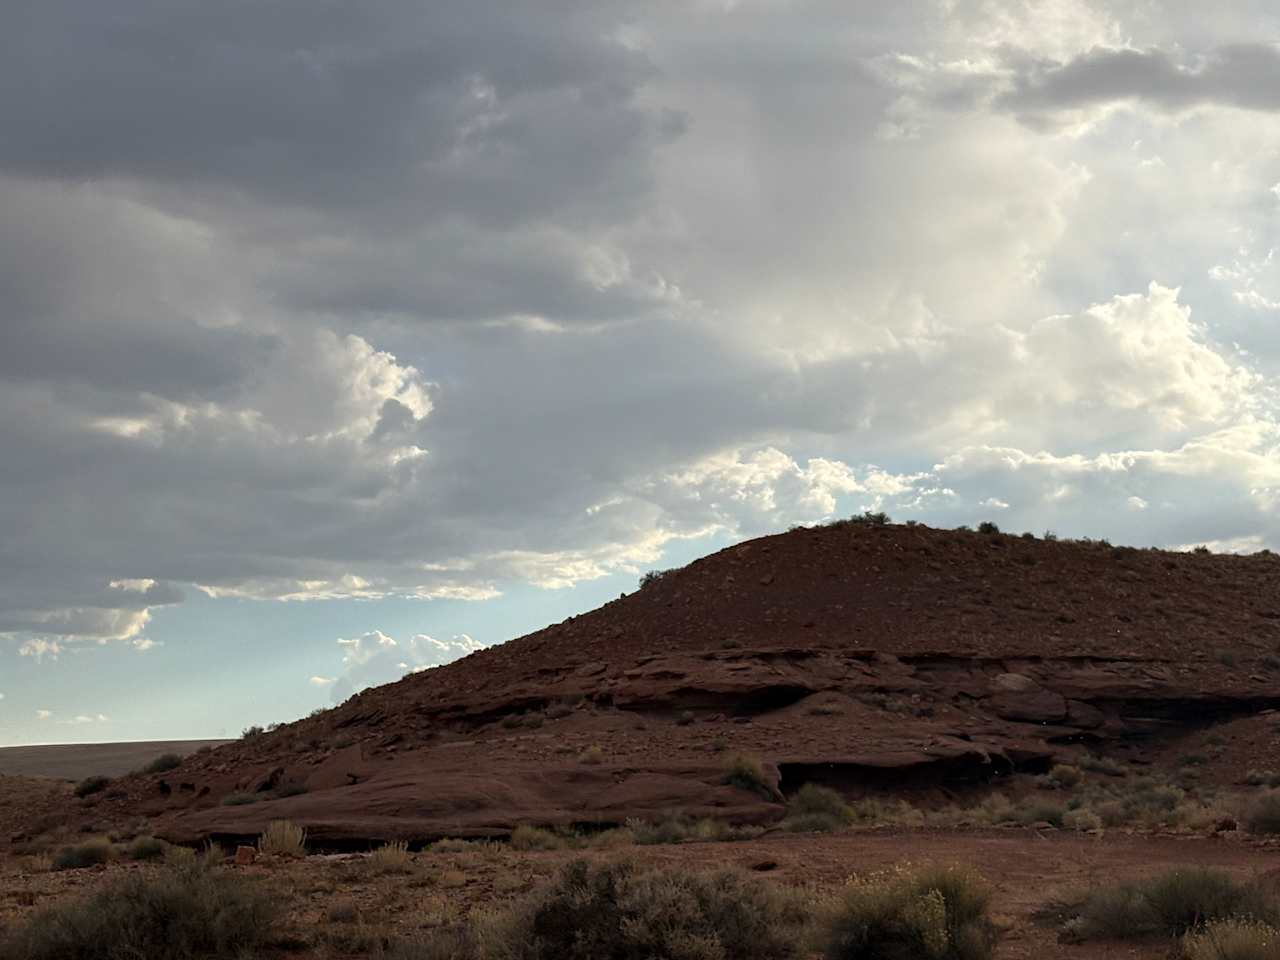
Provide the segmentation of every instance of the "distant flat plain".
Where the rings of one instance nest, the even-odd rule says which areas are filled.
[[[185,756],[205,746],[216,746],[229,741],[225,740],[180,740],[112,743],[0,747],[0,775],[47,777],[75,780],[94,775],[114,777],[142,767],[161,755],[171,753]]]

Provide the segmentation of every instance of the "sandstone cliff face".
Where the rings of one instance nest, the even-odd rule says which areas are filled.
[[[848,523],[753,540],[704,558],[600,609],[462,660],[359,695],[333,711],[194,758],[163,777],[135,778],[110,804],[162,816],[173,839],[251,835],[273,818],[296,819],[318,840],[340,843],[506,833],[517,823],[612,823],[674,811],[763,823],[781,814],[777,801],[724,783],[723,758],[741,752],[763,759],[773,786],[786,794],[808,779],[834,783],[851,794],[885,791],[955,792],[1047,767],[1084,749],[1137,757],[1198,726],[1250,716],[1280,703],[1280,558],[1171,553],[913,527]],[[265,798],[245,807],[220,805],[233,790]]]

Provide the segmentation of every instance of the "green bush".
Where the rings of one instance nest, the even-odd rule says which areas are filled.
[[[735,960],[791,960],[802,955],[798,943],[807,918],[799,899],[760,880],[731,872],[697,873],[675,868],[643,870],[627,861],[593,865],[581,859],[567,865],[555,880],[498,914],[489,917],[478,932],[479,954],[487,960],[640,960],[644,958],[731,958]]]
[[[984,534],[991,535],[995,535],[1000,533],[999,527],[994,522],[988,521],[984,521],[978,524],[978,532]]]
[[[78,869],[108,862],[112,858],[113,848],[109,841],[102,838],[74,846],[65,847],[56,854],[52,862],[52,869],[57,870]]]
[[[832,832],[845,828],[855,820],[855,811],[836,790],[806,782],[788,803],[786,816],[781,824],[783,829],[792,832]]]
[[[1245,826],[1250,833],[1263,835],[1267,835],[1280,833],[1280,791],[1273,791],[1265,794],[1254,801],[1249,808],[1245,820]]]
[[[224,960],[234,960],[261,948],[270,936],[276,912],[273,898],[248,881],[228,872],[200,867],[170,868],[158,875],[133,874],[104,886],[86,899],[57,903],[37,913],[0,946],[1,960]]]
[[[1240,917],[1270,920],[1275,914],[1273,906],[1256,887],[1239,883],[1222,871],[1197,867],[1186,867],[1171,870],[1147,880],[1097,888],[1083,897],[1075,907],[1073,918],[1067,923],[1065,932],[1074,939],[1116,938],[1133,939],[1160,935],[1179,936],[1203,923]]]
[[[853,880],[827,909],[822,924],[821,938],[825,960],[984,960],[991,957],[995,941],[994,927],[986,914],[991,892],[983,879],[966,869],[936,867]]]
[[[74,795],[78,798],[82,798],[99,792],[106,788],[110,782],[109,778],[101,776],[91,776],[80,781],[74,789]]]

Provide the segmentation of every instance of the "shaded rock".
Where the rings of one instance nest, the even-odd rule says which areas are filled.
[[[1068,700],[1067,705],[1067,713],[1064,721],[1066,725],[1084,729],[1094,729],[1102,726],[1106,718],[1102,711],[1085,702],[1077,700]]]

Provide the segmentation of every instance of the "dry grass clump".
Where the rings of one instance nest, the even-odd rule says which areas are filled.
[[[820,925],[820,939],[826,960],[871,960],[901,958],[928,960],[984,960],[991,957],[995,941],[995,929],[987,914],[991,890],[980,876],[960,867],[904,869],[851,881],[824,909]]]
[[[834,832],[848,827],[855,820],[855,812],[840,794],[833,789],[806,782],[788,803],[786,816],[781,824],[782,829],[792,832]]]
[[[1268,924],[1251,919],[1230,919],[1206,924],[1200,928],[1185,935],[1181,944],[1182,954],[1186,960],[1280,960],[1280,931]]]
[[[1138,939],[1155,936],[1180,936],[1206,923],[1245,917],[1266,921],[1276,917],[1275,907],[1256,886],[1241,883],[1220,870],[1184,866],[1142,881],[1099,887],[1060,907],[1059,912],[1068,918],[1062,931],[1068,939],[1085,940],[1104,938]]]
[[[253,954],[270,939],[276,911],[273,899],[249,880],[221,870],[193,867],[167,870],[158,875],[131,874],[103,886],[87,898],[57,903],[42,910],[0,944],[0,957],[4,960],[127,960],[134,957],[155,960],[231,960]]]
[[[257,846],[260,853],[264,855],[274,855],[299,858],[306,856],[306,833],[304,829],[291,821],[277,820],[269,823],[267,829],[259,838]]]
[[[602,763],[604,758],[604,750],[598,745],[592,745],[582,751],[579,757],[579,762],[583,764],[594,765]]]
[[[469,840],[458,838],[443,838],[427,845],[426,850],[431,853],[451,854],[471,852],[477,848],[478,844]]]
[[[370,853],[368,860],[368,868],[376,874],[409,873],[412,868],[412,855],[409,851],[407,841],[392,841],[384,844]]]

